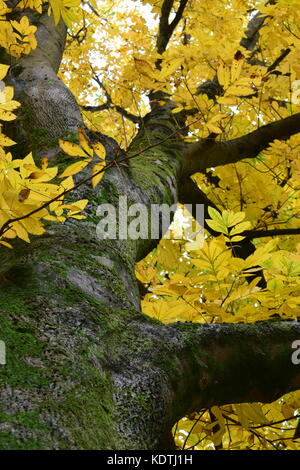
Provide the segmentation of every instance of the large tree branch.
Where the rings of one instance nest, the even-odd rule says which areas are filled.
[[[156,439],[167,434],[178,419],[192,412],[218,405],[247,402],[272,402],[286,393],[300,388],[300,366],[292,363],[293,342],[300,339],[300,324],[296,322],[265,322],[253,324],[196,324],[181,322],[165,326],[141,315],[131,318],[127,323],[127,328],[135,345],[130,351],[130,355],[113,354],[113,349],[109,348],[109,366],[114,383],[118,385],[119,390],[116,395],[118,421],[122,424],[122,435],[133,437],[135,442]],[[120,336],[118,344],[122,344],[123,339],[127,334],[125,330]],[[142,393],[143,400],[137,399]]]
[[[184,175],[190,175],[207,168],[214,167],[231,163],[235,163],[246,158],[254,158],[262,151],[268,147],[270,143],[276,139],[281,140],[286,140],[295,134],[300,133],[300,112],[287,118],[273,122],[258,129],[244,136],[226,142],[211,142],[204,139],[188,145],[185,151],[185,162]]]
[[[254,324],[222,324],[200,325],[185,323],[178,323],[164,327],[169,333],[165,336],[170,336],[170,330],[174,332],[174,340],[179,333],[184,340],[184,347],[180,346],[178,350],[179,365],[177,369],[177,379],[173,384],[175,398],[172,405],[176,419],[187,413],[216,405],[245,402],[270,402],[275,400],[286,393],[300,388],[300,365],[294,365],[292,361],[292,355],[295,351],[292,346],[293,341],[300,339],[300,324],[296,322],[274,322],[268,323],[262,322]]]
[[[175,0],[164,0],[161,9],[161,13],[159,25],[159,31],[156,44],[158,53],[161,54],[166,50],[169,41],[175,29],[182,18],[184,10],[189,0],[180,0],[180,4],[174,18],[170,24],[169,21],[170,14]],[[157,60],[157,67],[160,67],[161,60]]]
[[[188,2],[188,0],[181,0],[180,3],[179,7],[173,20],[170,25],[170,30],[173,32],[180,21],[182,19],[183,13]]]
[[[169,18],[174,1],[175,0],[164,0],[164,1],[161,8],[161,13],[159,23],[159,30],[157,38],[157,42],[156,44],[158,53],[161,54],[165,51],[168,43],[171,36],[169,22]]]

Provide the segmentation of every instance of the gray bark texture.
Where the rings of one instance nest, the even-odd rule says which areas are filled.
[[[79,187],[71,197],[89,199],[84,221],[68,221],[62,226],[50,224],[45,235],[33,238],[31,245],[16,243],[13,251],[1,247],[0,284],[0,339],[5,341],[7,349],[7,364],[0,367],[0,449],[150,449],[167,448],[172,445],[168,440],[172,426],[186,413],[215,405],[255,401],[270,401],[300,387],[300,369],[291,362],[291,343],[300,337],[300,325],[293,322],[277,322],[253,324],[222,324],[202,325],[183,323],[164,325],[142,314],[140,310],[140,293],[134,273],[135,263],[151,251],[157,242],[150,240],[99,240],[96,233],[97,207],[103,203],[118,204],[119,196],[127,196],[128,203],[159,204],[176,202],[182,175],[187,178],[183,145],[176,141],[176,129],[168,104],[150,112],[129,149],[128,157],[152,145],[125,165],[120,165],[107,171],[99,187],[93,190],[90,184]],[[9,131],[20,144],[15,151],[26,153],[26,149],[34,147],[36,157],[47,155],[58,161],[63,156],[57,145],[57,138],[70,135],[83,125],[80,111],[72,95],[56,75],[64,48],[65,29],[62,24],[55,28],[52,18],[44,14],[39,21],[37,49],[14,64],[10,71],[10,80],[22,105],[22,112]],[[115,157],[112,139],[90,132],[90,137],[99,139],[106,145],[108,161]],[[200,163],[201,147],[196,152]]]

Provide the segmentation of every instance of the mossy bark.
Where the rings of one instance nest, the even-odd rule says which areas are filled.
[[[164,427],[165,404],[169,399],[166,389],[166,378],[162,379],[159,368],[147,360],[153,345],[152,331],[158,324],[140,313],[139,289],[134,274],[134,264],[151,250],[159,240],[99,240],[97,236],[97,208],[99,204],[110,203],[117,207],[120,196],[126,195],[129,203],[141,203],[149,206],[153,203],[176,202],[176,177],[181,165],[181,153],[167,144],[135,159],[129,167],[116,168],[107,172],[99,188],[93,191],[89,185],[81,186],[71,198],[89,198],[85,221],[68,221],[62,226],[48,225],[46,236],[35,238],[30,245],[16,243],[13,251],[1,250],[2,257],[0,294],[1,302],[0,314],[1,338],[6,342],[7,364],[1,367],[1,400],[0,449],[114,449],[155,448]],[[39,30],[39,48],[12,68],[10,75],[24,110],[12,131],[26,139],[26,147],[34,146],[38,157],[47,137],[46,148],[57,159],[62,160],[57,148],[57,137],[73,132],[83,122],[74,99],[58,79],[52,79],[45,109],[45,83],[57,70],[57,64],[51,55],[44,56],[45,45],[51,40],[51,29],[63,40],[65,30],[61,25],[55,29],[52,19],[43,18]],[[135,152],[151,140],[154,144],[174,130],[166,121],[151,120],[133,143],[129,153]],[[61,121],[59,109],[64,111],[65,120]],[[61,46],[53,54],[61,55]],[[150,334],[143,334],[144,327]]]
[[[126,195],[129,203],[156,204],[175,204],[182,163],[181,144],[168,137],[176,133],[168,105],[153,110],[146,118],[140,131],[128,151],[128,156],[142,152],[125,165],[107,171],[99,187],[94,190],[89,185],[81,186],[71,197],[89,199],[85,221],[69,221],[61,226],[49,224],[45,236],[34,238],[31,244],[16,243],[13,251],[1,247],[0,316],[0,339],[5,341],[7,350],[7,364],[0,367],[0,449],[157,449],[165,439],[175,421],[188,411],[229,401],[253,399],[269,400],[300,385],[296,366],[291,363],[291,343],[300,333],[299,325],[199,325],[179,324],[165,326],[141,314],[138,284],[134,275],[135,263],[149,252],[159,240],[100,240],[97,236],[97,207],[104,202],[118,206],[119,197]],[[55,27],[53,21],[43,16],[38,29],[39,48],[12,68],[11,77],[24,108],[32,117],[30,122],[43,138],[40,144],[32,136],[32,129],[24,113],[11,130],[21,135],[28,148],[35,144],[37,157],[41,146],[57,157],[57,138],[75,131],[82,122],[76,101],[57,78],[56,73],[63,49],[65,31],[62,25]],[[47,95],[43,82],[52,79]],[[107,155],[111,157],[111,145],[107,145]],[[252,377],[253,387],[246,387]]]

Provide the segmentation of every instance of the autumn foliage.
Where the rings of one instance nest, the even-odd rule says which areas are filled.
[[[222,142],[243,136],[265,125],[300,112],[299,81],[300,14],[298,0],[282,0],[267,2],[256,0],[190,0],[165,49],[156,41],[163,0],[117,1],[42,0],[22,0],[17,7],[25,12],[20,21],[10,19],[12,10],[5,1],[0,0],[0,46],[16,59],[28,54],[37,47],[36,28],[27,17],[27,10],[53,13],[55,22],[64,21],[69,28],[66,50],[59,74],[79,102],[87,128],[113,136],[125,152],[136,133],[140,122],[152,106],[164,106],[167,99],[172,100],[174,120],[185,117],[185,127],[178,130],[180,141],[189,144],[204,139]],[[155,250],[136,266],[136,277],[148,289],[142,301],[143,312],[165,323],[180,321],[200,323],[247,322],[271,321],[277,318],[293,322],[299,318],[300,290],[300,259],[299,230],[300,132],[288,138],[274,140],[254,158],[210,168],[193,176],[194,181],[211,202],[206,226],[215,232],[213,237],[208,230],[194,240],[175,238],[178,225],[187,221],[178,217],[170,228],[171,239],[163,239]],[[30,236],[43,235],[45,221],[63,223],[68,218],[82,219],[87,200],[68,203],[65,198],[80,182],[75,175],[91,181],[93,187],[100,183],[107,165],[104,147],[100,142],[91,142],[81,127],[75,139],[58,139],[61,150],[75,160],[62,171],[51,165],[46,157],[37,162],[31,153],[21,160],[8,151],[16,144],[5,134],[4,125],[16,119],[20,104],[14,98],[14,88],[8,83],[9,65],[0,64],[0,132],[0,244],[12,249],[15,237],[30,243]],[[173,428],[178,449],[299,449],[299,433],[295,432],[300,414],[300,392],[293,392],[271,404],[249,403],[222,406],[197,412],[183,419]],[[254,243],[254,251],[243,258],[236,256],[236,246],[248,237]],[[182,2],[176,1],[172,15],[173,21]],[[215,95],[204,85],[215,83]],[[267,230],[279,231],[277,236],[268,236]],[[259,20],[252,31],[253,19]],[[280,235],[280,229],[286,229],[286,235]]]

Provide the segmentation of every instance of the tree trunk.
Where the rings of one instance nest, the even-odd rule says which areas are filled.
[[[67,221],[63,226],[49,224],[46,235],[34,238],[31,244],[17,243],[13,252],[1,247],[1,340],[5,340],[7,351],[7,365],[0,368],[1,398],[0,449],[155,449],[171,445],[166,439],[174,423],[187,412],[218,404],[257,400],[268,401],[300,386],[300,372],[291,362],[291,342],[300,337],[300,328],[297,323],[198,325],[183,323],[166,326],[141,314],[139,290],[134,273],[135,263],[153,249],[158,240],[98,240],[96,228],[99,219],[96,215],[98,204],[109,203],[118,206],[120,196],[127,196],[128,203],[157,204],[176,202],[183,155],[181,144],[167,137],[176,131],[170,113],[167,105],[159,111],[155,108],[144,121],[144,126],[132,143],[128,153],[129,157],[147,147],[153,146],[125,164],[108,170],[98,188],[92,190],[90,185],[81,186],[71,197],[89,199],[85,221]],[[64,25],[54,26],[52,18],[44,15],[38,29],[38,48],[11,68],[11,78],[17,97],[23,104],[22,113],[13,131],[29,149],[34,145],[37,157],[47,154],[59,160],[62,155],[57,146],[57,138],[74,132],[82,122],[78,107],[73,97],[56,75],[62,55],[65,34]],[[106,145],[109,158],[113,158],[111,142],[103,136],[98,136]]]

